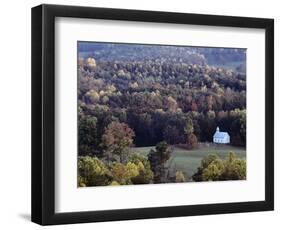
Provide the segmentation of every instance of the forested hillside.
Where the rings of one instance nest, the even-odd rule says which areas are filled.
[[[217,126],[229,133],[231,137],[231,144],[235,146],[246,146],[246,53],[245,49],[199,48],[191,47],[158,46],[97,43],[80,42],[78,46],[78,97],[79,145],[79,156],[87,155],[100,157],[104,157],[106,152],[114,152],[121,157],[125,147],[155,146],[162,141],[170,145],[183,145],[189,149],[196,148],[198,142],[212,142],[212,138]],[[118,135],[124,137],[118,144],[122,146],[118,149],[114,140]]]

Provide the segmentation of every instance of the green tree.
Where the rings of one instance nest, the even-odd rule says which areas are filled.
[[[200,167],[198,167],[197,171],[194,175],[193,173],[192,179],[195,181],[204,181],[203,177],[203,173],[204,169],[208,168],[209,165],[214,161],[218,159],[218,156],[215,154],[209,154],[209,155],[205,157],[201,160],[201,164]]]
[[[113,182],[109,185],[114,186],[116,186],[121,185],[117,182],[115,181],[111,181]]]
[[[133,159],[135,160],[130,161],[126,164],[121,164],[123,163],[116,162],[111,166],[111,170],[113,178],[113,181],[121,185],[132,184],[145,184],[150,183],[151,180],[153,175],[151,169],[147,166],[147,162],[146,161],[145,166],[141,161],[136,158]]]
[[[186,125],[184,130],[186,135],[188,136],[189,135],[193,133],[194,132],[193,123],[192,119],[189,117],[187,117]]]
[[[78,186],[84,187],[87,186],[102,186],[109,185],[112,181],[112,177],[111,173],[106,166],[102,161],[95,157],[85,156],[81,157],[79,157],[78,162]]]
[[[165,165],[166,161],[170,158],[171,154],[171,151],[167,143],[165,142],[159,142],[156,146],[156,150],[152,149],[151,149],[149,154],[148,157],[149,163],[150,161],[151,168],[154,174],[154,183],[164,183],[166,179],[165,176]]]
[[[182,171],[177,171],[176,174],[175,182],[179,183],[187,181],[185,179],[185,177]]]
[[[244,159],[240,159],[236,157],[234,153],[229,153],[226,159],[224,160],[220,159],[217,155],[213,154],[209,155],[206,157],[201,161],[201,165],[197,170],[197,172],[191,178],[195,181],[202,181],[235,180],[242,180],[246,179],[246,162]]]
[[[130,162],[129,161],[126,165],[118,162],[114,162],[116,163],[113,163],[111,171],[113,176],[113,180],[117,182],[119,184],[123,185],[127,184],[131,184],[131,177],[137,176],[139,174],[138,169],[136,165]]]
[[[231,111],[230,112],[230,117],[232,121],[231,128],[231,133],[233,137],[231,142],[232,142],[233,145],[241,146],[245,146],[246,144],[246,110],[242,110],[236,109]]]
[[[151,183],[151,182],[153,178],[153,173],[150,166],[150,162],[144,156],[137,154],[132,154],[128,160],[138,166],[138,168],[139,174],[131,179],[132,183],[135,184],[146,184]]]
[[[226,159],[225,162],[225,169],[220,178],[222,179],[220,180],[242,180],[246,179],[246,161],[243,159],[236,158],[235,154],[234,153],[230,153]]]
[[[85,155],[96,155],[97,151],[98,144],[97,125],[97,118],[93,116],[82,116],[84,117],[80,117],[79,122],[79,154],[80,156]]]
[[[214,181],[221,180],[221,176],[225,169],[224,164],[224,162],[220,159],[216,159],[212,161],[207,167],[203,169],[202,176],[203,181],[210,181],[208,180]]]
[[[198,144],[198,141],[196,135],[194,133],[194,128],[192,119],[188,116],[187,118],[186,125],[184,130],[187,137],[187,147],[188,149],[192,149],[197,148]]]

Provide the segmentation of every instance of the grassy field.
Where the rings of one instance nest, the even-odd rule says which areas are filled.
[[[169,175],[174,175],[176,171],[181,171],[185,174],[186,178],[191,177],[197,170],[200,165],[202,159],[206,156],[210,154],[216,154],[222,159],[227,156],[229,152],[234,152],[237,157],[246,159],[246,149],[244,148],[236,147],[228,145],[201,144],[199,148],[194,150],[188,150],[176,147],[173,147],[173,152],[170,159],[166,164],[166,167],[168,171]],[[148,147],[141,147],[133,148],[132,151],[137,152],[141,154],[146,156],[149,152],[154,146]]]

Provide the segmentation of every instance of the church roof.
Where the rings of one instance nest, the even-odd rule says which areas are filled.
[[[226,132],[221,132],[217,131],[216,133],[215,131],[214,138],[218,138],[221,139],[225,137],[229,137],[229,134]]]

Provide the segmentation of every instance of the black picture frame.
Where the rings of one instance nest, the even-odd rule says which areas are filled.
[[[32,221],[42,225],[65,224],[91,222],[125,220],[133,219],[154,218],[231,213],[274,210],[274,204],[274,20],[270,19],[193,14],[116,9],[53,5],[41,5],[32,8]],[[196,205],[164,207],[129,209],[64,213],[55,213],[55,105],[55,31],[55,17],[121,20],[130,21],[164,23],[222,26],[248,28],[258,28],[265,29],[265,77],[265,90],[266,94],[265,103],[265,140],[265,201],[259,201]]]

